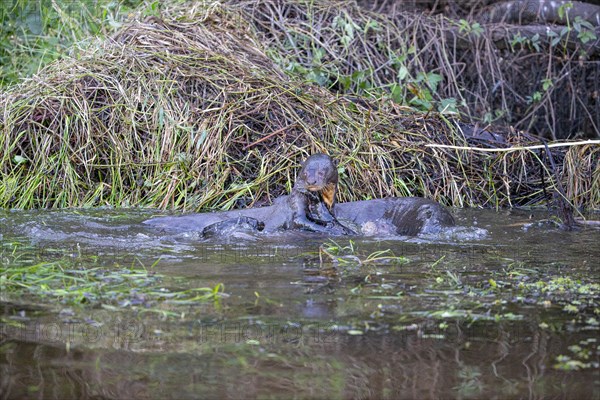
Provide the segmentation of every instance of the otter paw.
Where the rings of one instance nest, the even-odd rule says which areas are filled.
[[[328,228],[331,234],[338,235],[356,235],[357,233],[353,230],[341,224],[337,223],[338,224],[331,224]]]

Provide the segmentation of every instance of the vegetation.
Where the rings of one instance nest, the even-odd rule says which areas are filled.
[[[0,87],[15,84],[21,80],[34,74],[43,66],[72,52],[77,52],[79,46],[85,46],[94,42],[94,38],[107,36],[119,29],[135,7],[142,3],[142,0],[121,1],[117,2],[107,0],[49,1],[5,0],[0,8]]]
[[[1,94],[0,145],[0,207],[18,208],[139,205],[185,209],[222,209],[266,203],[290,189],[294,169],[306,155],[323,150],[339,160],[343,183],[340,194],[343,201],[388,196],[425,196],[458,206],[502,206],[543,204],[557,192],[575,207],[597,208],[600,203],[598,147],[594,140],[545,148],[537,139],[510,129],[499,136],[459,124],[455,117],[465,100],[440,87],[459,81],[445,70],[416,61],[423,59],[445,60],[448,55],[437,43],[413,42],[407,30],[432,32],[440,21],[404,21],[401,27],[386,17],[354,7],[343,8],[322,2],[268,2],[255,7],[248,2],[203,5],[173,4],[160,10],[156,3],[140,8],[133,22],[125,24],[110,39],[93,42]],[[558,85],[547,83],[544,90],[554,90]]]
[[[382,263],[397,263],[401,264],[409,261],[406,257],[396,256],[392,253],[390,249],[382,250],[371,253],[364,257],[357,255],[354,241],[350,240],[347,246],[341,245],[332,240],[330,241],[332,242],[323,244],[319,249],[321,262],[323,262],[324,256],[335,265],[356,265],[360,266],[369,264]]]
[[[348,334],[363,334],[370,329],[379,330],[385,326],[397,331],[423,329],[423,337],[444,339],[453,331],[449,327],[459,321],[469,324],[501,323],[533,323],[533,317],[527,314],[528,307],[536,306],[539,311],[536,315],[538,328],[544,331],[561,332],[596,332],[600,324],[600,285],[597,279],[571,269],[566,278],[561,264],[534,266],[507,258],[495,259],[495,270],[478,270],[481,266],[461,267],[465,261],[457,262],[457,254],[453,249],[434,262],[421,262],[410,257],[395,257],[389,250],[372,252],[368,254],[350,240],[347,245],[333,242],[325,243],[320,248],[321,256],[318,262],[321,274],[337,278],[349,287],[348,299],[356,296],[363,314],[370,313],[371,320],[367,323],[362,319],[353,322],[346,328]],[[597,368],[598,364],[594,357],[598,353],[597,339],[587,338],[569,347],[570,354],[557,356],[553,367],[562,370],[576,370]],[[419,264],[417,277],[410,276],[414,273],[414,263]],[[397,304],[403,304],[402,311],[397,311]],[[422,296],[429,301],[417,301]],[[486,262],[478,259],[477,264]]]
[[[581,21],[553,37],[513,37],[499,52],[489,27],[464,20],[450,26],[445,18],[372,13],[342,2],[292,0],[173,3],[115,3],[99,0],[78,15],[63,2],[41,2],[38,25],[27,23],[33,2],[13,1],[0,36],[3,91],[0,95],[0,208],[146,206],[179,209],[223,209],[264,204],[290,189],[298,162],[315,151],[327,151],[339,161],[342,201],[387,196],[423,195],[456,206],[543,205],[560,196],[574,207],[600,208],[600,145],[594,140],[549,144],[514,129],[481,129],[461,122],[508,123],[539,132],[573,123],[573,133],[591,131],[597,118],[593,95],[595,66],[578,42],[595,40]],[[593,252],[573,252],[586,265],[526,264],[497,255],[512,245],[498,242],[485,258],[465,253],[467,245],[439,243],[442,253],[428,251],[428,241],[405,242],[420,248],[412,254],[396,243],[392,253],[385,242],[325,242],[316,253],[269,261],[264,242],[240,247],[257,251],[256,261],[241,262],[236,245],[210,249],[222,253],[214,270],[195,269],[214,262],[214,254],[203,260],[195,239],[179,237],[173,245],[126,248],[137,257],[132,265],[111,254],[111,236],[97,243],[107,254],[82,257],[76,233],[50,242],[74,245],[65,253],[53,248],[41,255],[8,242],[23,234],[32,244],[44,238],[16,229],[1,232],[0,289],[5,314],[0,320],[6,340],[2,348],[13,397],[62,393],[75,381],[85,388],[81,396],[139,397],[147,382],[148,396],[234,393],[284,397],[291,389],[305,397],[397,397],[398,392],[419,397],[440,397],[452,390],[465,398],[505,392],[507,396],[559,388],[570,395],[589,392],[587,374],[598,368],[598,324],[600,288],[586,257]],[[68,337],[64,363],[54,351],[29,353],[38,332],[82,323],[73,342]],[[213,272],[235,292],[216,319],[206,311],[226,296],[223,285],[206,280]],[[179,253],[187,262],[154,271],[157,252]],[[76,231],[68,222],[20,214],[35,228],[47,222]],[[117,346],[134,350],[104,357],[88,348]],[[87,328],[105,324],[104,341],[91,343]],[[583,382],[579,393],[561,373],[576,370]],[[542,70],[529,81],[519,73],[530,68]],[[449,51],[452,37],[463,47]],[[556,375],[534,372],[550,366]],[[300,264],[307,276],[296,278]],[[136,385],[121,385],[125,377]]]
[[[143,313],[151,312],[165,316],[179,317],[176,307],[182,305],[186,306],[211,302],[218,305],[221,297],[225,296],[222,283],[211,287],[187,287],[185,280],[166,276],[145,268],[119,266],[110,268],[99,266],[97,260],[78,257],[71,259],[66,256],[57,261],[25,262],[15,259],[3,260],[0,269],[0,289],[7,298],[18,298],[23,302],[59,304],[63,306],[100,306],[109,310],[128,309]],[[18,247],[2,250],[20,253]]]
[[[598,102],[588,90],[597,88],[598,68],[597,60],[598,40],[590,23],[579,18],[563,27],[543,26],[540,34],[528,36],[530,27],[521,29],[505,24],[481,24],[470,19],[448,19],[440,14],[431,17],[404,11],[401,5],[386,12],[368,12],[362,7],[325,1],[310,2],[302,1],[264,2],[259,6],[249,1],[233,1],[259,33],[271,57],[283,68],[300,74],[310,80],[340,93],[380,98],[382,92],[398,103],[410,105],[425,111],[460,112],[472,122],[500,125],[510,125],[545,137],[562,138],[577,135],[599,136]],[[582,86],[581,95],[565,96],[566,89]],[[473,6],[469,18],[478,12],[478,6]],[[576,102],[582,107],[567,107]],[[457,4],[450,2],[446,6],[451,8]],[[590,62],[577,65],[582,59]],[[366,7],[373,6],[364,1]],[[562,73],[570,71],[567,77]]]

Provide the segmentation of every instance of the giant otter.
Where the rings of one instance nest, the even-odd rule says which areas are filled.
[[[340,223],[335,217],[334,209],[338,180],[338,173],[337,168],[330,156],[319,153],[309,157],[303,162],[293,189],[287,199],[291,214],[286,229],[297,229],[334,234],[357,234],[353,230]]]
[[[377,235],[385,234],[416,235],[423,233],[435,233],[446,227],[455,225],[451,214],[440,204],[427,199],[414,197],[402,198],[389,198],[336,204],[336,198],[338,179],[337,167],[331,158],[324,154],[315,154],[304,161],[290,195],[276,199],[274,205],[270,206],[230,211],[195,214],[184,216],[154,218],[144,222],[167,230],[186,231],[201,231],[204,237],[224,236],[220,233],[241,230],[256,232],[261,231],[265,233],[294,230],[312,231],[332,235],[352,235],[356,234]]]

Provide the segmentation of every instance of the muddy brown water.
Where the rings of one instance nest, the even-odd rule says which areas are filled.
[[[74,307],[22,293],[3,292],[1,296],[0,398],[388,398],[600,398],[599,345],[600,300],[597,291],[583,295],[579,291],[600,284],[600,231],[588,227],[571,233],[557,229],[547,212],[535,211],[454,210],[459,227],[434,237],[333,239],[305,234],[272,237],[237,235],[206,243],[190,232],[167,236],[140,223],[154,214],[150,211],[95,210],[87,211],[0,211],[3,275],[15,266],[48,260],[86,260],[110,269],[124,266],[145,267],[169,277],[182,277],[191,288],[224,284],[226,296],[217,305],[210,303],[157,308],[173,311],[177,316],[146,312],[142,306],[115,304]],[[318,250],[322,246],[353,246],[337,263]],[[390,259],[364,262],[376,252],[385,250],[405,258],[400,262]],[[567,276],[583,285],[569,291],[551,285]],[[538,282],[539,291],[530,287]]]

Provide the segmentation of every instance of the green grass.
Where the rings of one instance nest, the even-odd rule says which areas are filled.
[[[390,249],[376,251],[363,255],[355,246],[354,241],[350,240],[346,246],[340,244],[332,240],[320,246],[319,252],[321,263],[328,261],[343,268],[347,266],[357,267],[370,264],[404,264],[409,261],[406,257],[394,255]]]
[[[76,44],[85,46],[85,42],[91,42],[97,37],[103,38],[119,29],[123,23],[144,0],[115,1],[111,0],[71,0],[65,1],[37,0],[2,0],[0,7],[0,87],[15,84],[24,78],[29,77],[51,62],[73,51],[77,52]],[[148,5],[148,10],[152,10],[152,5]]]

